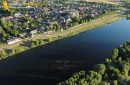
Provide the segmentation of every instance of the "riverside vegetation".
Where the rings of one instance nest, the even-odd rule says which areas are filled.
[[[64,81],[65,82],[61,82],[57,85],[130,85],[130,42],[127,42],[123,44],[111,51],[111,56],[108,58],[106,58],[104,63],[102,64],[98,64],[94,66],[93,70],[89,71],[81,71],[73,74],[69,79]]]

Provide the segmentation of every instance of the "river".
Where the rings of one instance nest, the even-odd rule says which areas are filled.
[[[105,58],[110,56],[110,50],[111,50],[117,47],[121,44],[125,42],[130,40],[130,21],[125,19],[121,19],[117,21],[110,24],[107,24],[103,26],[84,32],[72,37],[56,41],[50,44],[32,49],[28,51],[21,53],[12,57],[7,58],[7,59],[0,62],[0,85],[54,85],[58,82],[67,79],[72,74],[81,70],[90,70],[96,64],[102,63],[106,59]]]

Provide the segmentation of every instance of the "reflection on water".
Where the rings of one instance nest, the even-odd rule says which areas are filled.
[[[97,28],[80,34],[73,37],[61,40],[60,40],[49,45],[47,45],[43,47],[39,47],[9,58],[8,59],[1,62],[0,63],[0,80],[2,83],[2,85],[46,85],[52,85],[67,78],[73,73],[78,71],[81,70],[87,69],[87,70],[92,68],[92,66],[98,63],[103,63],[104,59],[110,55],[109,51],[114,48],[118,46],[124,42],[130,40],[130,21],[126,20],[120,20],[111,24],[100,27]]]

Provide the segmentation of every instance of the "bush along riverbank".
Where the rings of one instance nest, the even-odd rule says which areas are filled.
[[[51,42],[57,40],[57,38],[52,37],[54,38],[50,37],[46,38],[48,39],[40,39],[32,40],[24,41],[23,43],[16,47],[9,49],[5,49],[0,51],[0,58],[1,60],[7,58],[7,57],[15,55],[25,51],[36,47],[41,46],[43,45]]]
[[[127,42],[121,45],[119,46],[121,47],[115,48],[115,49],[111,51],[111,55],[110,58],[106,58],[105,62],[103,63],[105,64],[98,64],[94,66],[93,70],[89,71],[90,72],[85,71],[81,71],[73,74],[69,79],[59,83],[58,85],[130,85],[130,42]]]
[[[101,19],[98,18],[98,19],[88,22],[84,23],[81,24],[73,27],[67,30],[57,32],[46,34],[37,34],[33,37],[25,39],[22,40],[22,42],[11,45],[3,46],[3,50],[0,50],[0,58],[1,60],[6,58],[10,56],[12,56],[16,54],[20,53],[33,48],[44,45],[48,43],[50,43],[57,40],[64,38],[73,36],[82,32],[89,30],[93,28],[95,28],[99,26],[106,25],[104,24],[110,23],[119,19],[121,18],[117,16],[116,12],[111,12],[105,15],[103,15],[100,17]]]

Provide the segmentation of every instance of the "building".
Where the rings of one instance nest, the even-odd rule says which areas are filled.
[[[12,38],[8,40],[7,39],[7,44],[10,44],[8,45],[16,43],[21,41],[21,39],[16,37],[14,37]]]
[[[15,12],[14,17],[22,17],[22,14],[20,13],[16,13]]]

